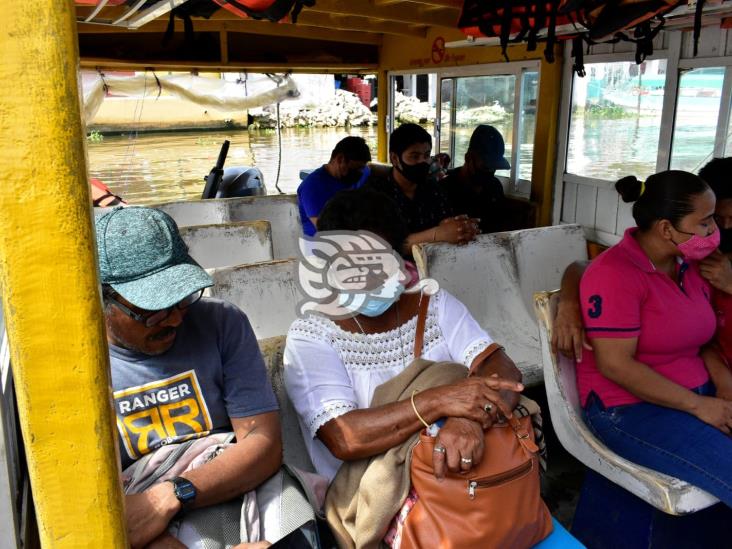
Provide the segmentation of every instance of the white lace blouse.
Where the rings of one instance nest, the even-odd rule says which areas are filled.
[[[397,375],[412,361],[416,328],[416,315],[396,329],[377,334],[360,334],[344,331],[335,323],[320,316],[310,315],[294,322],[289,329],[284,356],[284,379],[287,392],[299,416],[300,427],[311,459],[318,473],[332,480],[341,463],[316,436],[318,429],[327,422],[354,409],[368,408],[376,387]],[[462,303],[444,290],[440,290],[430,301],[425,327],[423,358],[436,361],[453,361],[469,366],[492,342],[491,338],[476,322]]]

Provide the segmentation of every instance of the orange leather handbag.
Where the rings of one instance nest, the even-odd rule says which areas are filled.
[[[551,516],[540,495],[539,458],[530,416],[518,418],[514,415],[511,419],[494,425],[484,432],[485,452],[480,464],[466,474],[448,472],[441,483],[436,480],[433,469],[433,453],[436,439],[423,433],[413,449],[410,468],[412,485],[419,498],[408,514],[402,532],[401,549],[466,549],[479,548],[522,549],[531,547],[547,537],[553,529]],[[415,356],[420,356],[426,306],[422,306],[418,317]]]
[[[401,549],[432,548],[502,548],[519,549],[532,547],[553,532],[551,516],[540,495],[539,465],[530,416],[519,418],[514,417],[509,422],[494,425],[485,432],[485,453],[479,465],[466,475],[448,472],[443,482],[438,482],[434,475],[432,463],[435,438],[422,434],[412,453],[411,476],[413,486],[419,498],[407,516],[402,535]]]

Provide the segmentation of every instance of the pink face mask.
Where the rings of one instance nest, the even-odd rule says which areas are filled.
[[[715,251],[719,247],[720,241],[720,231],[716,229],[713,233],[705,237],[701,237],[692,233],[692,237],[686,241],[676,245],[678,249],[681,252],[686,260],[699,261],[705,258]]]
[[[411,279],[405,283],[406,288],[410,288],[414,286],[419,280],[419,276],[418,271],[416,266],[413,262],[405,260],[404,265],[406,271],[410,275]]]

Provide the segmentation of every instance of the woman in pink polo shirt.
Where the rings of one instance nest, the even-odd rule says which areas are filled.
[[[718,359],[703,360],[700,350],[713,338],[717,319],[710,303],[710,287],[700,274],[697,264],[719,246],[719,231],[714,221],[715,197],[705,182],[696,175],[679,171],[667,171],[649,177],[644,186],[636,178],[625,178],[615,185],[625,202],[634,202],[633,215],[638,227],[627,230],[621,242],[600,255],[586,270],[579,286],[584,325],[593,350],[584,350],[577,369],[578,386],[587,421],[594,433],[613,451],[634,462],[687,481],[711,493],[732,508],[732,402],[715,396],[714,382],[727,383],[732,375]]]

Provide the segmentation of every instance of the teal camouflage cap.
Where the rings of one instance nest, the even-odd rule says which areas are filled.
[[[171,307],[193,293],[213,285],[213,280],[188,254],[188,248],[181,238],[176,224],[169,215],[159,210],[143,207],[125,207],[112,210],[96,217],[96,239],[100,270],[101,282],[110,286],[126,300],[137,307],[148,310],[159,310]]]

